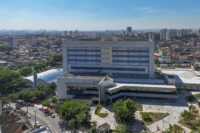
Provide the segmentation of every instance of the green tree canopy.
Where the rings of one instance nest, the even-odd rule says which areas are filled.
[[[22,68],[17,72],[21,73],[19,74],[23,76],[27,76],[31,74],[32,74],[33,70],[32,67],[24,67]]]
[[[60,105],[58,110],[62,117],[68,121],[70,121],[74,120],[76,123],[81,124],[88,121],[89,119],[89,111],[90,109],[88,105],[77,101],[66,101],[64,102]]]
[[[53,61],[56,62],[62,62],[62,55],[58,54],[54,54],[56,55],[53,55]]]
[[[45,98],[45,93],[44,93],[40,91],[35,90],[30,88],[25,88],[27,89],[24,89],[16,93],[19,99],[27,101],[30,101],[41,100]]]
[[[120,100],[116,101],[113,105],[113,110],[115,113],[115,117],[118,122],[123,122],[121,123],[129,122],[132,118],[136,110],[136,104],[130,99],[126,99],[128,100]]]
[[[10,70],[6,68],[0,68],[0,93],[4,94],[8,94],[13,92],[17,92],[15,91],[19,90],[24,87],[25,83],[25,82],[21,76],[20,75],[20,74],[14,71]]]

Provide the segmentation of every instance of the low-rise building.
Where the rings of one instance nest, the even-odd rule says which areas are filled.
[[[169,84],[173,84],[178,88],[176,89],[192,90],[200,90],[200,73],[191,69],[164,69],[163,68],[162,73],[164,76],[166,80]]]

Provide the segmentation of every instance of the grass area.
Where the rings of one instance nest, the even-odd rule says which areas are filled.
[[[102,105],[98,105],[95,111],[95,114],[102,118],[104,118],[108,116],[108,113],[104,112],[106,113],[102,112],[101,111],[103,107]]]
[[[197,131],[200,132],[200,117],[199,112],[196,108],[196,107],[192,105],[189,107],[189,111],[187,111],[185,110],[181,115],[181,120],[178,122],[185,126],[193,130],[193,131]]]
[[[175,124],[175,125],[172,126],[171,124],[170,127],[167,131],[162,132],[165,133],[183,133],[184,129],[181,127]]]
[[[160,113],[146,112],[141,112],[141,114],[143,121],[144,125],[150,125],[157,121],[158,121],[169,115],[168,113]]]
[[[136,109],[138,111],[142,111],[142,109],[143,109],[141,104],[135,103]]]
[[[197,94],[189,96],[187,100],[189,101],[187,102],[191,102],[195,101],[200,100],[200,94]]]

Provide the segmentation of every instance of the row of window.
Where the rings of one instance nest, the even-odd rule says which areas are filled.
[[[150,51],[148,50],[112,50],[112,52],[145,52],[146,53]]]
[[[129,57],[142,58],[149,58],[149,56],[147,55],[112,55],[112,57],[124,57],[131,58]],[[95,54],[89,54],[91,55],[87,54],[68,54],[68,57],[73,56],[73,57],[76,56],[82,56],[86,57],[84,56],[88,57],[92,57],[96,56],[97,57],[101,57],[101,55]]]
[[[149,56],[147,55],[112,55],[112,57],[124,57],[131,58],[129,57],[142,58],[149,58]]]
[[[95,70],[99,71],[106,70],[121,71],[136,71],[139,72],[137,71],[141,72],[145,72],[145,68],[120,68],[106,67],[92,67],[80,66],[82,67],[76,66],[72,66],[71,69],[78,70]]]
[[[118,63],[116,62],[129,63],[149,63],[149,60],[113,60],[114,64],[115,62]]]
[[[101,52],[100,48],[99,50],[97,49],[92,50],[84,49],[69,49],[66,51],[71,52]]]
[[[115,63],[117,62],[113,63],[113,65],[122,66],[148,66],[150,64],[146,63]]]
[[[129,63],[149,63],[149,60],[113,60],[114,64],[115,62],[118,63],[116,62]],[[68,59],[68,61],[72,61],[85,62],[101,62],[101,60],[97,59]]]
[[[73,61],[86,62],[101,62],[101,60],[93,59],[68,59],[68,61]]]
[[[101,55],[97,54],[68,54],[68,57],[74,56],[73,57],[79,56],[90,57],[101,57]]]
[[[148,50],[150,48],[146,47],[114,47],[111,49],[116,50]]]

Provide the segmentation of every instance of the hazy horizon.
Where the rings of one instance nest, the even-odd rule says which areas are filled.
[[[1,14],[0,29],[3,30],[38,30],[42,29],[51,30],[75,30],[88,31],[119,30],[124,29],[128,26],[132,26],[134,30],[135,29],[151,29],[170,28],[174,28],[178,29],[187,28],[197,29],[200,28],[200,1],[196,0],[167,0],[163,1],[157,0],[128,0],[124,1],[120,0],[57,0],[1,0],[0,5],[0,16]]]

